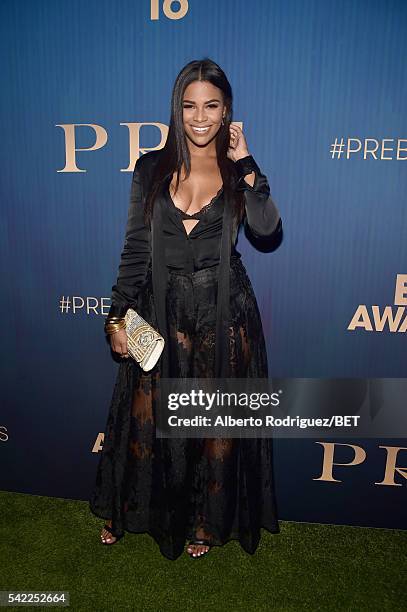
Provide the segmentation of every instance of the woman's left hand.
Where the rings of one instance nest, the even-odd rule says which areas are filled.
[[[230,132],[230,141],[229,148],[227,152],[227,156],[234,162],[241,158],[251,155],[248,150],[246,140],[242,130],[240,127],[232,123],[229,128]]]

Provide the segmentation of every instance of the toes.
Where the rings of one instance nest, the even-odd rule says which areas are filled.
[[[103,543],[107,543],[110,544],[114,539],[113,537],[107,530],[103,529],[101,535],[101,539]]]
[[[195,558],[195,557],[199,557],[208,552],[209,548],[208,546],[198,545],[191,545],[187,547],[187,552],[190,554]]]
[[[113,539],[112,536],[108,535],[110,536],[105,536],[102,538],[102,542],[107,542],[109,545],[111,541],[112,542]]]

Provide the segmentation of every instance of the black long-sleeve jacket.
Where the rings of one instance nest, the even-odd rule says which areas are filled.
[[[143,155],[137,160],[133,173],[127,223],[123,250],[121,256],[116,284],[112,288],[112,303],[108,316],[123,316],[131,304],[135,305],[139,290],[145,280],[147,268],[152,254],[150,229],[145,225],[143,218],[144,203],[153,166],[160,151],[152,151]],[[200,220],[187,236],[182,221],[182,217],[169,196],[167,185],[164,217],[162,223],[164,231],[162,237],[166,267],[182,268],[192,271],[214,265],[220,261],[220,246],[223,222],[223,188],[211,201],[205,215],[197,216]],[[250,230],[255,237],[265,237],[282,231],[282,221],[278,210],[270,195],[270,189],[267,178],[261,171],[253,157],[250,155],[235,162],[238,178],[236,189],[244,191],[245,203],[245,216],[243,222]],[[250,186],[243,178],[252,171],[256,172],[254,185]],[[237,236],[231,236],[231,249],[236,252],[234,246]]]
[[[116,284],[112,288],[112,302],[108,316],[124,316],[129,306],[137,310],[137,297],[146,279],[148,267],[151,261],[154,300],[158,329],[166,341],[161,358],[162,367],[161,376],[168,377],[168,341],[166,307],[166,287],[169,267],[182,268],[191,271],[219,264],[217,299],[215,372],[217,376],[227,377],[227,368],[229,304],[230,254],[240,256],[235,247],[238,229],[233,222],[233,204],[222,188],[198,218],[199,222],[187,235],[180,212],[169,196],[169,180],[154,203],[153,211],[152,230],[144,223],[144,204],[159,151],[151,151],[139,158],[135,165],[132,180],[130,202],[125,237]],[[252,156],[248,155],[234,163],[238,178],[234,189],[244,191],[245,211],[243,222],[256,237],[266,237],[282,233],[282,221],[278,210],[271,197],[267,177],[263,174]],[[243,178],[254,170],[255,174],[254,186],[250,186]]]

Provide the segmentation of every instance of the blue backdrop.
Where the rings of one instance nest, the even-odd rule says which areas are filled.
[[[1,489],[87,500],[94,481],[100,437],[104,427],[118,365],[113,360],[103,332],[103,317],[107,314],[111,286],[115,282],[127,216],[132,164],[144,151],[164,145],[170,113],[172,83],[183,64],[208,55],[225,70],[234,91],[234,120],[242,125],[250,150],[268,180],[284,222],[284,241],[274,253],[259,253],[240,232],[238,246],[255,289],[264,324],[271,377],[325,378],[406,378],[405,348],[407,261],[406,173],[407,139],[404,104],[407,97],[407,3],[395,0],[238,0],[164,1],[1,0],[3,94],[0,101],[3,119],[1,146],[1,270],[4,290],[1,299],[3,395],[0,419]],[[367,453],[359,466],[333,466],[334,480],[322,477],[328,454],[320,439],[275,440],[275,463],[280,519],[405,528],[407,441],[400,430],[401,438],[333,440],[335,463],[351,463],[357,446]],[[396,455],[397,468],[389,480],[389,456]],[[354,317],[365,326],[350,325]]]

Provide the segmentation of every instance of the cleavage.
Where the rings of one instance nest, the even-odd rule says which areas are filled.
[[[204,214],[211,206],[214,202],[217,197],[223,189],[223,184],[213,196],[205,203],[197,210],[191,213],[188,208],[187,212],[182,208],[176,204],[171,193],[171,189],[173,189],[172,180],[171,178],[168,185],[168,192],[171,199],[172,203],[179,213],[182,219],[183,225],[188,236],[199,222],[201,217],[201,213]],[[177,194],[178,197],[179,190]]]

